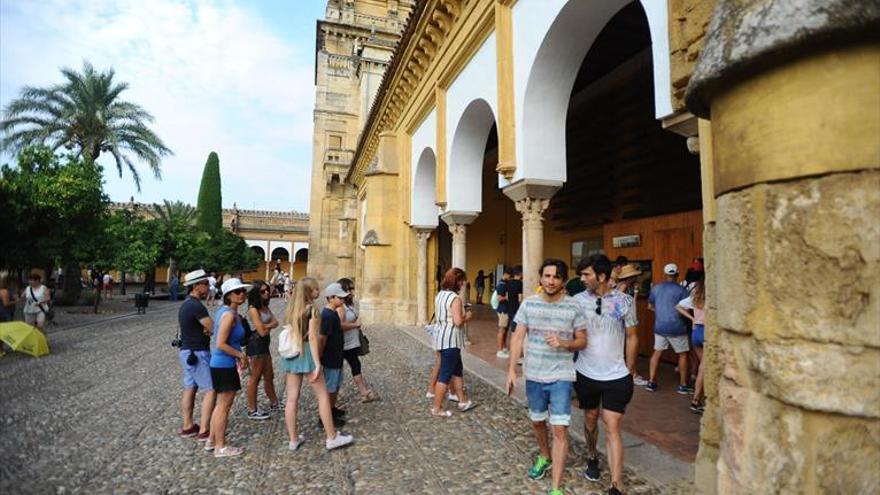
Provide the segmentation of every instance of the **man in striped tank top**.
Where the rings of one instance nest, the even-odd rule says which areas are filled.
[[[515,317],[516,330],[511,341],[511,354],[507,382],[508,392],[512,391],[516,381],[516,364],[523,352],[524,342],[526,350],[523,369],[525,377],[529,412],[540,453],[528,476],[535,480],[543,478],[547,470],[552,468],[552,488],[549,495],[562,495],[561,485],[568,449],[568,427],[570,423],[572,387],[576,377],[573,359],[574,353],[586,347],[586,331],[587,321],[583,308],[564,291],[568,268],[564,261],[556,259],[546,259],[539,270],[542,292],[525,299]],[[548,419],[553,433],[552,455],[546,423]]]

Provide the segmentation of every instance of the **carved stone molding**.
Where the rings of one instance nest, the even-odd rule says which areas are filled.
[[[524,224],[541,224],[543,221],[543,214],[549,205],[549,199],[535,198],[525,198],[515,202],[515,208],[522,216],[522,220]]]

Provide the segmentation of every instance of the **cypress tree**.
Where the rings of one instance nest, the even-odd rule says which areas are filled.
[[[209,155],[203,171],[198,197],[197,208],[197,217],[196,222],[198,227],[205,232],[213,233],[219,231],[222,227],[222,212],[221,181],[218,155],[212,151]]]

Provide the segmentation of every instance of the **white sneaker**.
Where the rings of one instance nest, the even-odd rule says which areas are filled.
[[[509,352],[506,350],[500,350],[496,352],[496,357],[501,358],[509,358],[510,356]]]
[[[327,450],[330,450],[342,447],[349,444],[353,442],[353,436],[344,434],[338,431],[335,439],[326,440],[325,445]]]
[[[425,395],[426,398],[433,399],[435,396],[436,395],[432,392],[428,391]]]
[[[304,442],[304,436],[301,434],[299,434],[296,441],[289,441],[288,443],[288,447],[290,451],[294,451],[297,450],[300,445]]]
[[[458,396],[454,394],[448,392],[447,399],[453,402],[459,402],[460,400]]]
[[[635,386],[644,386],[648,384],[648,380],[639,375],[635,375],[633,379],[633,382]]]

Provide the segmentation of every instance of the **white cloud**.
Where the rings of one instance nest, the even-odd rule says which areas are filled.
[[[219,152],[225,207],[237,202],[239,207],[307,211],[310,183],[313,100],[313,44],[294,45],[273,31],[266,21],[244,7],[224,1],[196,0],[188,1],[54,0],[4,2],[0,19],[0,103],[7,104],[23,85],[42,86],[60,82],[59,67],[80,68],[85,59],[101,70],[114,67],[118,80],[128,82],[131,87],[122,96],[145,107],[156,119],[153,128],[176,154],[163,162],[163,182],[154,181],[144,167],[140,167],[143,191],[139,196],[126,170],[120,180],[111,161],[101,160],[108,168],[106,189],[114,200],[127,200],[132,194],[140,201],[157,202],[164,198],[195,202],[202,168],[210,150]]]

